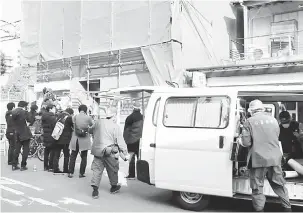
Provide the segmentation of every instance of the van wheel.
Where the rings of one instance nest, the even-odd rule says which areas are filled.
[[[208,207],[209,203],[210,197],[206,195],[196,193],[184,192],[179,192],[175,191],[174,193],[173,191],[173,197],[180,207],[186,210],[197,211],[199,211],[203,210]]]

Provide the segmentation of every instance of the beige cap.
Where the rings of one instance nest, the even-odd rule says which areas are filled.
[[[250,112],[258,110],[264,110],[264,108],[263,103],[259,100],[255,99],[257,100],[254,100],[250,102],[248,111]]]
[[[106,117],[112,117],[116,115],[117,113],[117,108],[115,107],[111,107],[107,109],[106,113]]]
[[[133,108],[136,109],[140,109],[141,107],[139,103],[140,102],[136,102],[133,104]]]

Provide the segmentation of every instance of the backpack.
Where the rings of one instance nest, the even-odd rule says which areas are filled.
[[[59,119],[56,124],[51,136],[56,140],[59,140],[60,136],[61,136],[64,129],[65,123],[65,121],[68,116],[66,116],[62,119]]]

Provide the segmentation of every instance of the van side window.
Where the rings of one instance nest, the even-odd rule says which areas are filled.
[[[169,127],[184,127],[209,128],[222,129],[228,126],[230,106],[230,99],[227,97],[221,97],[218,96],[214,97],[189,97],[191,98],[183,97],[177,97],[169,98],[166,102],[163,121],[164,126]]]
[[[227,127],[228,123],[229,110],[230,102],[229,98],[225,97],[202,97],[198,99],[197,109],[196,112],[195,127],[206,128],[223,128]]]
[[[153,113],[152,121],[154,126],[157,126],[157,122],[158,114],[160,103],[160,98],[156,101]]]
[[[193,127],[194,121],[194,115],[197,99],[198,98],[169,98],[166,102],[164,113],[164,115],[163,124],[168,127]]]

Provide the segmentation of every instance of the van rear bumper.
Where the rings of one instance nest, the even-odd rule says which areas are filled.
[[[142,160],[138,160],[137,163],[136,168],[137,166],[137,179],[142,182],[146,183],[150,185],[153,185],[150,182],[149,165],[150,164],[146,161]]]

